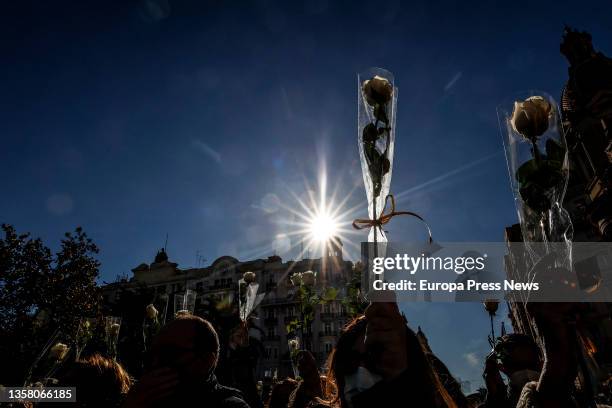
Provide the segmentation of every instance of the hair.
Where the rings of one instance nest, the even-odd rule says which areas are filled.
[[[265,406],[267,408],[284,408],[288,406],[290,397],[292,393],[298,386],[298,381],[291,378],[287,378],[273,385],[269,398]]]
[[[197,352],[202,354],[207,353],[213,353],[215,356],[215,364],[217,360],[220,352],[220,343],[218,335],[212,324],[206,320],[200,317],[192,315],[180,316],[175,320],[176,324],[187,323],[193,326],[195,332],[194,341],[194,347]]]
[[[73,386],[77,388],[77,401],[81,406],[94,407],[116,407],[120,405],[132,385],[132,381],[126,370],[118,363],[113,360],[102,356],[97,353],[86,358],[76,361],[63,377],[60,382],[63,386]]]
[[[164,347],[159,348],[159,342],[161,338],[176,338],[175,332],[181,327],[186,327],[193,330],[193,351],[199,356],[204,357],[208,354],[212,354],[213,358],[211,370],[215,370],[220,354],[220,343],[218,335],[212,324],[206,320],[200,317],[192,315],[183,315],[165,325],[156,336],[153,342],[153,346],[147,352],[145,356],[145,366],[149,367],[152,361],[154,360],[153,355],[157,354],[164,355]]]
[[[367,321],[366,316],[359,316],[347,324],[342,331],[336,346],[329,355],[327,364],[328,368],[327,379],[324,390],[325,403],[330,406],[337,405],[345,408],[344,393],[344,374],[342,368],[353,346],[357,340],[366,331]],[[407,346],[410,364],[411,377],[421,382],[419,387],[422,391],[423,400],[427,402],[427,407],[456,408],[455,403],[441,383],[431,366],[414,332],[407,327]]]

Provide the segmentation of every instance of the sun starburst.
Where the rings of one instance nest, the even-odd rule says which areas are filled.
[[[309,183],[305,180],[305,193],[301,197],[293,191],[288,192],[292,199],[287,202],[280,205],[290,212],[297,219],[292,222],[286,222],[286,234],[292,238],[292,247],[301,249],[297,259],[310,255],[311,251],[317,254],[323,254],[331,243],[340,243],[344,246],[348,245],[351,250],[349,256],[359,250],[359,245],[355,244],[362,239],[357,237],[356,231],[351,228],[351,222],[360,207],[347,208],[347,204],[353,196],[354,188],[350,191],[338,191],[343,185],[339,179],[330,195],[327,191],[327,173],[324,164],[319,170],[319,174],[317,178],[317,193],[312,189]],[[339,201],[336,199],[341,192],[343,199]]]

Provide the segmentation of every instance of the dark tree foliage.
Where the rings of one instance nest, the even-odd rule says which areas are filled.
[[[361,280],[363,272],[363,265],[359,261],[355,266],[351,278],[347,283],[345,287],[345,295],[342,300],[342,303],[348,316],[352,319],[364,313],[368,303],[365,301],[361,291]]]
[[[0,370],[0,383],[15,385],[22,383],[30,366],[52,333],[57,329],[71,336],[75,336],[81,318],[97,316],[100,301],[100,289],[96,284],[100,264],[93,256],[98,253],[98,248],[80,227],[72,233],[66,233],[59,250],[55,255],[40,239],[34,239],[28,234],[18,234],[13,226],[3,224],[0,239],[0,358],[3,367],[10,367],[10,370]]]

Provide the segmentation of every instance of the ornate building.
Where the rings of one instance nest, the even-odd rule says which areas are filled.
[[[570,177],[563,205],[571,216],[574,242],[612,242],[612,134],[610,130],[612,123],[612,60],[594,49],[590,34],[565,27],[560,50],[569,63],[569,77],[561,95],[561,108],[564,131],[568,147],[570,170]],[[580,356],[581,365],[579,378],[583,393],[592,397],[605,391],[601,385],[612,377],[612,303],[585,303],[578,315],[578,339],[581,345]],[[594,257],[573,266],[581,289],[597,290],[601,283],[600,272],[605,266]],[[528,334],[537,339],[537,330],[522,303],[509,302],[510,316],[515,331]],[[507,242],[521,242],[523,238],[519,224],[506,228],[505,237]],[[509,277],[515,260],[508,256],[506,266]]]
[[[569,78],[562,92],[561,104],[564,129],[570,153],[572,177],[570,185],[578,199],[574,203],[576,218],[591,224],[595,232],[583,227],[579,232],[588,240],[612,241],[612,200],[610,195],[612,186],[612,134],[610,128],[612,124],[612,60],[601,53],[594,50],[590,34],[566,28],[560,50],[569,62]]]
[[[237,308],[238,282],[246,271],[256,272],[260,293],[265,292],[265,296],[252,315],[250,337],[261,349],[255,375],[257,379],[275,375],[282,377],[292,374],[292,370],[287,341],[292,335],[286,331],[286,324],[295,319],[298,309],[294,295],[296,290],[289,278],[293,273],[311,270],[317,273],[316,291],[331,286],[340,289],[337,300],[318,307],[311,327],[310,348],[320,365],[324,365],[328,354],[336,343],[339,332],[349,318],[341,301],[345,287],[353,272],[353,263],[343,259],[342,244],[337,240],[333,240],[322,258],[283,262],[279,256],[247,261],[241,261],[230,256],[220,257],[207,267],[182,269],[176,263],[170,262],[164,250],[160,251],[151,265],[144,263],[132,269],[133,277],[103,286],[103,294],[106,307],[112,311],[114,306],[118,313],[124,313],[125,307],[117,307],[126,298],[138,293],[145,293],[139,301],[143,314],[146,303],[154,303],[159,311],[162,320],[170,320],[175,313],[173,299],[187,289],[193,290],[196,294],[194,314],[205,317],[226,333],[237,324]]]

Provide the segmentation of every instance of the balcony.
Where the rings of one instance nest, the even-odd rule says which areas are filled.
[[[223,284],[219,283],[221,284],[216,284],[209,286],[209,290],[211,291],[215,291],[231,289],[233,285],[231,283],[227,283]]]
[[[276,317],[268,317],[264,319],[264,325],[269,326],[276,326],[278,323],[278,318]]]
[[[262,301],[261,306],[276,305],[282,304],[283,305],[288,305],[297,304],[296,300],[289,296],[287,297],[279,297],[271,298],[267,297]]]
[[[332,330],[334,331],[323,331],[319,332],[319,337],[337,337],[338,335],[338,331]]]
[[[335,312],[321,312],[320,315],[321,320],[332,320],[338,317],[340,317],[339,313]]]

